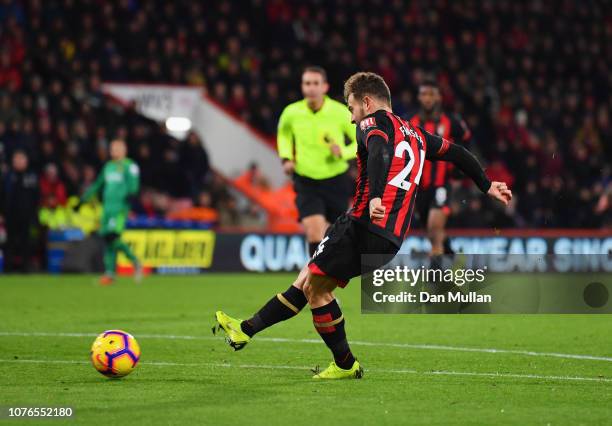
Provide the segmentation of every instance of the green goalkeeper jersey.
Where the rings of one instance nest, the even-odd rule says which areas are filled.
[[[130,159],[126,158],[121,160],[114,160],[106,163],[95,181],[87,190],[83,196],[83,201],[87,201],[95,194],[102,194],[101,199],[103,206],[104,214],[120,213],[129,210],[129,198],[138,193],[140,182],[138,165]]]

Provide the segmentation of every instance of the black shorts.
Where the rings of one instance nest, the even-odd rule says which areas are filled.
[[[450,184],[445,184],[447,185],[431,187],[426,189],[419,189],[416,199],[416,211],[418,216],[418,220],[422,227],[426,227],[430,209],[435,208],[442,209],[444,213],[448,215],[450,212]]]
[[[324,216],[329,223],[333,223],[337,218],[348,210],[348,206],[351,193],[351,183],[347,172],[342,174],[328,179],[316,180],[294,174],[294,189],[297,195],[296,202],[300,221],[305,217],[320,214]]]
[[[338,218],[336,222],[329,227],[324,238],[319,245],[308,265],[311,273],[330,277],[336,279],[340,287],[345,287],[350,279],[371,271],[388,263],[399,251],[399,247],[389,240],[368,230],[365,226],[351,219],[347,213]],[[361,261],[364,254],[377,255],[368,257],[367,264]]]

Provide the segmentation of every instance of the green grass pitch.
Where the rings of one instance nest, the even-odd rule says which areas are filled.
[[[0,276],[0,405],[74,406],[75,418],[64,422],[70,424],[258,424],[479,424],[609,424],[612,418],[612,318],[608,316],[498,315],[360,315],[359,281],[337,292],[347,321],[347,332],[353,351],[366,369],[364,380],[315,383],[308,368],[327,365],[332,358],[312,327],[309,311],[261,333],[243,350],[235,353],[218,337],[211,336],[212,316],[217,308],[242,318],[249,316],[271,296],[289,286],[294,274],[207,274],[196,276],[153,276],[136,286],[128,277],[107,288],[98,287],[94,276]],[[96,334],[113,327],[125,330],[137,337],[142,349],[141,363],[133,374],[121,380],[110,380],[97,373],[88,362],[89,348]],[[22,423],[18,419],[0,422]]]

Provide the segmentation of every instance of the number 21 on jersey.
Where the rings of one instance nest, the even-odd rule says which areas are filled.
[[[395,186],[406,191],[409,191],[413,183],[417,186],[419,184],[425,159],[425,151],[421,149],[420,152],[420,160],[419,169],[417,174],[412,182],[407,179],[415,165],[416,159],[415,155],[410,143],[404,140],[397,144],[394,155],[399,158],[404,158],[405,153],[410,157],[409,161],[407,165],[388,182],[388,184]]]

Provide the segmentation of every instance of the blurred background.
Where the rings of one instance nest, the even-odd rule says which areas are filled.
[[[469,148],[479,157],[491,179],[508,181],[516,197],[508,208],[491,205],[470,182],[454,181],[449,227],[462,230],[463,244],[492,244],[496,235],[509,236],[503,250],[510,250],[513,235],[526,248],[530,238],[540,238],[549,250],[578,251],[575,241],[589,240],[588,249],[611,246],[612,202],[612,9],[608,1],[444,1],[356,0],[167,2],[151,0],[0,0],[0,264],[5,271],[98,271],[96,235],[101,209],[95,201],[78,207],[78,200],[108,159],[108,143],[115,138],[126,139],[130,156],[140,167],[141,191],[132,204],[126,239],[149,268],[162,272],[192,272],[210,268],[221,270],[292,270],[306,257],[290,182],[283,174],[274,144],[279,114],[288,103],[301,99],[300,78],[304,65],[320,65],[328,71],[331,97],[341,100],[343,81],[354,71],[366,70],[380,73],[391,87],[394,112],[407,118],[418,112],[417,87],[424,79],[434,78],[440,86],[445,110],[462,115],[472,134]],[[426,239],[410,242],[425,249]]]

